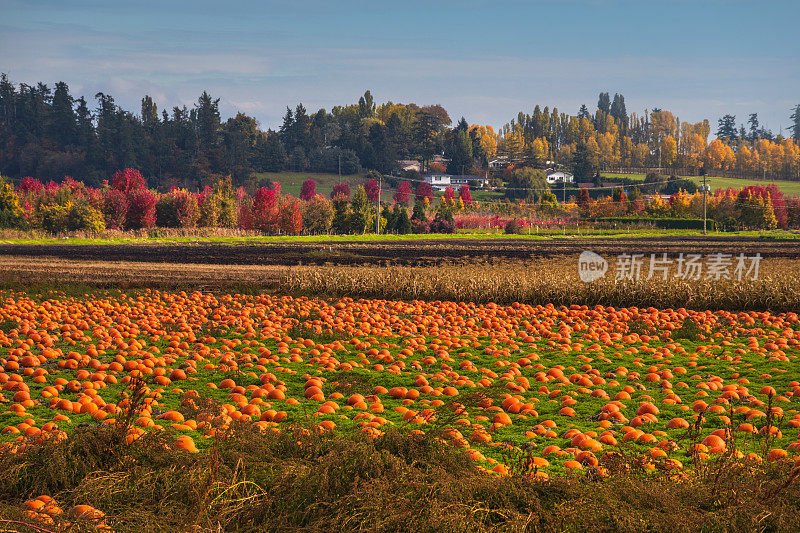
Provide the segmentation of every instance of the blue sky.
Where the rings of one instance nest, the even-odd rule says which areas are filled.
[[[417,1],[236,1],[74,1],[0,0],[0,69],[16,82],[67,81],[75,95],[112,94],[124,108],[138,112],[142,95],[151,94],[161,108],[192,104],[204,88],[220,99],[223,117],[242,111],[256,117],[264,128],[277,128],[286,106],[302,101],[310,111],[354,102],[368,88],[378,101],[444,105],[454,120],[463,115],[470,121],[500,126],[522,111],[531,112],[535,104],[554,106],[573,115],[583,102],[594,110],[600,90],[624,94],[629,112],[658,107],[670,110],[683,121],[715,120],[730,112],[742,123],[752,111],[773,131],[788,127],[790,108],[800,102],[800,59],[797,24],[800,12],[799,1],[671,0]]]

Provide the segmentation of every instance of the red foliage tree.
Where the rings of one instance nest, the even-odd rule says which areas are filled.
[[[455,196],[455,192],[452,186],[448,185],[445,190],[444,193],[444,197],[448,204],[452,204],[454,201]]]
[[[278,225],[278,198],[275,190],[267,187],[260,187],[256,192],[254,196],[251,213],[252,219],[252,227],[262,231],[272,233],[276,232]]]
[[[428,170],[432,173],[445,173],[446,171],[446,167],[443,163],[435,162],[430,162],[428,165]]]
[[[788,228],[788,217],[785,198],[779,188],[774,184],[770,184],[765,187],[754,185],[747,186],[740,191],[738,198],[741,201],[745,201],[751,192],[753,198],[760,198],[766,200],[768,196],[771,201],[778,227],[784,228]]]
[[[364,188],[368,198],[371,203],[374,204],[378,201],[379,191],[379,186],[376,180],[370,179],[365,183]]]
[[[345,199],[348,201],[350,200],[351,192],[350,185],[346,183],[339,183],[333,187],[331,195],[331,199]]]
[[[122,171],[117,171],[112,178],[112,187],[127,194],[132,191],[146,188],[146,183],[144,178],[140,172],[135,169],[128,168]]]
[[[300,208],[300,201],[288,194],[281,203],[279,210],[279,229],[286,234],[298,234],[302,232],[302,214]]]
[[[464,204],[467,205],[472,202],[472,198],[470,188],[468,184],[463,184],[460,188],[459,195]]]
[[[145,188],[130,191],[127,198],[129,204],[127,213],[126,224],[126,228],[135,229],[150,228],[155,226],[156,218],[156,207],[157,197],[155,193]]]
[[[300,194],[300,199],[304,201],[309,201],[315,197],[316,193],[316,181],[312,179],[308,179],[303,182]]]
[[[401,182],[396,191],[393,198],[395,202],[404,206],[408,206],[412,190],[411,186],[409,182],[404,181]]]
[[[110,229],[122,230],[125,226],[128,209],[128,200],[124,193],[116,189],[107,189],[103,195],[103,204],[102,211],[106,227]]]
[[[44,184],[40,180],[30,177],[24,177],[17,188],[17,192],[21,195],[33,194],[37,194],[44,190]]]
[[[433,200],[434,192],[431,184],[427,182],[420,182],[416,189],[415,195],[415,199],[418,203],[424,200],[424,198],[428,198],[429,200]]]

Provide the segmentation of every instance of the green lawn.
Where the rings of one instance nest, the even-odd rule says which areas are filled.
[[[749,185],[755,185],[764,186],[770,184],[776,184],[783,194],[789,196],[800,196],[800,181],[776,180],[755,180],[742,178],[722,177],[711,176],[706,178],[713,192],[716,188],[733,188],[740,189]],[[644,180],[646,174],[630,174],[608,173],[601,173],[602,176],[605,181],[611,181],[618,179]],[[702,177],[696,176],[686,176],[685,178],[689,179],[698,184],[702,184]]]

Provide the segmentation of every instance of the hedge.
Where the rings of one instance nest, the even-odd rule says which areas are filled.
[[[662,218],[640,217],[601,217],[593,220],[599,223],[635,225],[651,225],[657,228],[664,229],[681,229],[702,230],[704,223],[703,219],[689,218]],[[716,227],[715,222],[710,219],[706,220],[707,229],[714,231]]]

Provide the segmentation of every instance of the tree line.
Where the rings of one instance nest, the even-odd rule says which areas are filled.
[[[91,99],[73,96],[65,82],[14,85],[5,74],[0,75],[0,173],[17,180],[29,176],[46,180],[72,176],[96,187],[120,168],[139,168],[150,186],[165,191],[175,186],[198,190],[230,174],[235,185],[252,184],[254,172],[307,171],[353,174],[368,169],[387,174],[399,169],[398,160],[420,160],[423,170],[443,170],[453,174],[484,173],[492,159],[504,157],[503,165],[545,167],[549,161],[573,170],[580,179],[618,167],[678,167],[698,172],[718,170],[796,179],[800,171],[800,104],[792,110],[793,140],[771,133],[759,125],[756,114],[748,118],[749,129],[735,127],[735,116],[721,118],[716,139],[709,143],[709,122],[687,123],[660,109],[628,114],[622,94],[601,93],[594,114],[584,104],[575,116],[537,105],[531,114],[521,113],[497,132],[489,125],[469,124],[463,117],[454,124],[443,106],[376,102],[367,90],[356,103],[310,112],[300,103],[287,108],[278,131],[261,129],[256,119],[241,112],[223,121],[219,108],[220,100],[203,91],[194,105],[160,109],[151,96],[143,96],[138,113],[121,108],[110,94],[99,92]],[[443,163],[432,163],[440,156]]]

